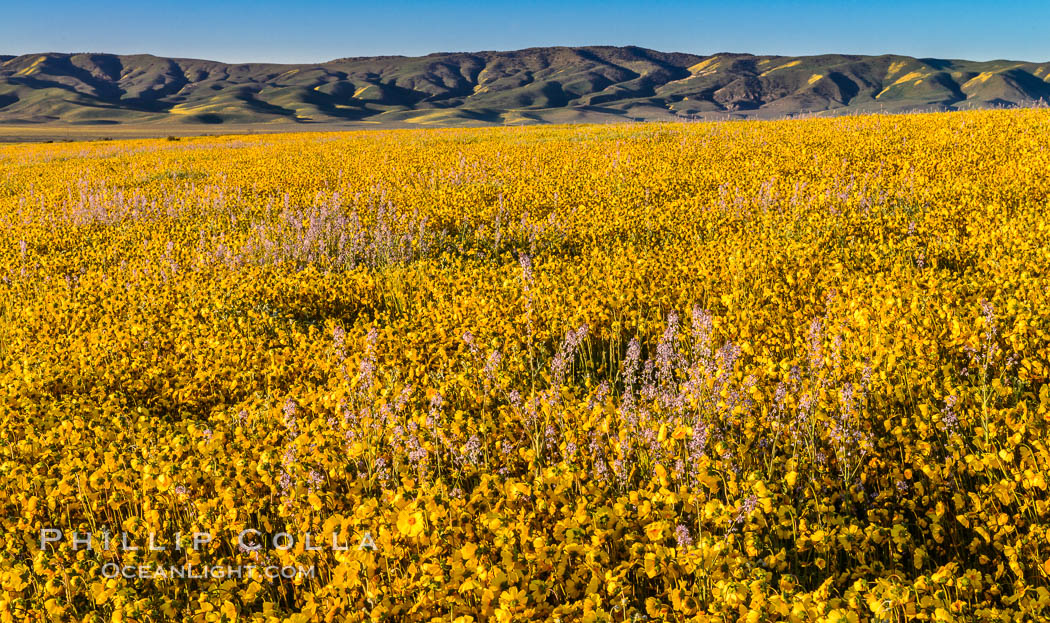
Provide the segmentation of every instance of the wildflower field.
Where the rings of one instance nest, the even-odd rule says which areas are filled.
[[[778,121],[267,135],[0,146],[0,621],[878,621],[1029,620],[1050,617],[1050,272],[1050,112],[1027,110]],[[128,577],[105,572],[118,566],[226,567],[250,565],[300,569],[290,576]],[[105,533],[136,547],[103,548]]]

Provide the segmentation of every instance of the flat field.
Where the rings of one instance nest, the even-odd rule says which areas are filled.
[[[717,621],[1012,620],[1050,616],[1050,391],[1050,111],[1029,110],[783,121],[282,134],[2,146],[0,152],[0,604],[1,621],[713,620]]]

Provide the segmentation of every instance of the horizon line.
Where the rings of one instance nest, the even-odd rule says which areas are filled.
[[[298,62],[263,60],[237,61],[192,56],[159,54],[150,52],[62,51],[47,51],[14,53],[0,53],[0,57],[11,59],[28,56],[54,54],[71,56],[82,55],[139,56],[220,63],[227,65],[322,65],[340,61],[364,59],[397,58],[415,59],[446,55],[503,54],[549,49],[582,49],[595,48],[636,49],[667,54],[681,54],[707,58],[718,56],[740,56],[798,58],[834,56],[877,58],[887,56],[910,58],[918,60],[937,60],[983,62],[1017,62],[1031,64],[1041,64],[1050,63],[1050,59],[1045,61],[1002,58],[975,59],[971,58],[940,56],[917,56],[891,52],[877,53],[827,52],[808,54],[791,54],[721,51],[707,54],[695,52],[670,51],[630,44],[625,45],[603,44],[588,44],[586,45],[563,45],[531,46],[522,48],[449,51],[436,51],[418,55],[406,54],[378,54],[334,57],[327,60]]]

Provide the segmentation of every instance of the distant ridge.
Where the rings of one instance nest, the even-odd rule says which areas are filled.
[[[1050,101],[1050,63],[921,59],[904,56],[827,55],[794,57],[727,53],[708,56],[661,52],[642,48],[597,46],[533,48],[506,52],[439,53],[421,57],[393,56],[339,59],[319,64],[227,64],[213,61],[136,55],[46,53],[0,57],[0,124],[48,124],[105,125],[128,124],[338,124],[372,126],[447,126],[588,121],[698,119],[737,117],[767,118],[800,115],[1021,106]]]

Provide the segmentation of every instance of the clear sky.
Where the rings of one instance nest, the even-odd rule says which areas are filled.
[[[416,55],[447,51],[509,50],[548,45],[636,45],[660,50],[710,54],[720,52],[797,55],[837,52],[864,54],[895,53],[921,57],[1050,61],[1050,0],[949,1],[754,1],[685,2],[664,0],[584,2],[560,1],[411,2],[403,0],[365,2],[241,0],[228,2],[189,0],[178,2],[157,1],[5,0],[0,11],[0,54],[21,54],[45,51],[139,53],[228,61],[318,62],[341,57],[395,54]]]

